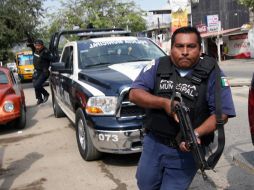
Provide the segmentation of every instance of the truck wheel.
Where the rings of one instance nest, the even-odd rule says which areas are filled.
[[[56,99],[54,93],[52,93],[52,102],[53,106],[54,116],[57,118],[64,117],[65,115],[65,113],[63,112]]]
[[[12,125],[17,129],[24,129],[26,125],[26,114],[25,105],[21,105],[20,112],[21,113],[20,117],[15,120],[11,125]]]
[[[75,122],[76,132],[77,143],[78,145],[79,151],[83,159],[87,161],[91,161],[99,159],[101,155],[101,152],[100,152],[95,148],[93,144],[87,128],[85,117],[83,112],[82,109],[79,108],[76,113],[76,124]]]

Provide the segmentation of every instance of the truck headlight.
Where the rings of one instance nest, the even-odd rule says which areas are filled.
[[[14,104],[12,102],[8,101],[6,102],[5,102],[3,107],[6,112],[12,112],[14,109]]]
[[[97,97],[93,97],[89,98],[89,99],[86,106],[86,113],[92,115],[114,115],[116,111],[117,101],[117,97],[111,96],[101,96]]]

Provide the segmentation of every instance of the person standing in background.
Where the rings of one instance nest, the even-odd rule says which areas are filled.
[[[162,47],[162,43],[160,37],[158,35],[157,40],[157,42],[156,42],[159,47]]]
[[[223,60],[226,60],[229,52],[229,49],[226,43],[224,43],[223,48]]]
[[[44,42],[42,40],[38,39],[34,41],[34,48],[32,48],[34,57],[33,58],[34,64],[34,68],[35,70],[33,76],[33,85],[35,90],[35,94],[37,101],[37,105],[44,103],[48,100],[49,94],[45,89],[43,86],[44,82],[48,79],[49,75],[49,71],[50,61],[52,60],[52,56],[49,50],[44,46]]]

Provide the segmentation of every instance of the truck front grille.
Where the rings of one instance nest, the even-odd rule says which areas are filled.
[[[122,117],[141,116],[144,116],[145,112],[146,111],[142,108],[130,102],[128,97],[129,95],[128,90],[126,90],[121,93],[121,98],[120,98],[121,100],[119,112],[119,116]]]
[[[144,114],[144,109],[141,108],[135,105],[131,106],[122,106],[120,113],[121,118],[122,117],[135,116],[145,115]]]

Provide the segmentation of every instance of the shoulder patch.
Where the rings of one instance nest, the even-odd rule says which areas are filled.
[[[155,59],[154,59],[148,63],[144,69],[143,72],[145,72],[152,68],[155,64]]]
[[[226,87],[230,86],[228,79],[225,77],[221,77],[221,83],[222,87]]]

